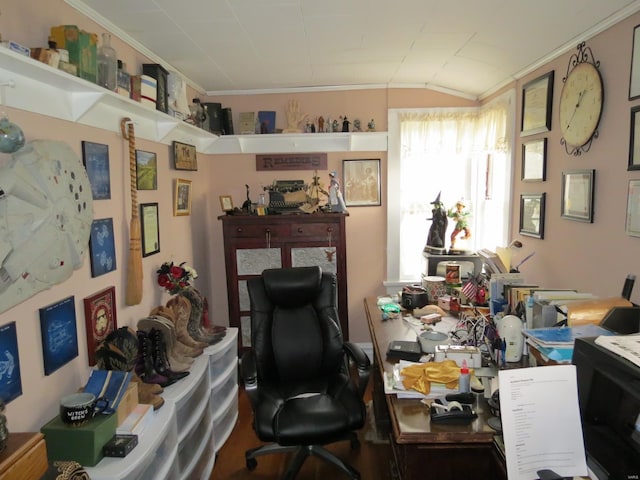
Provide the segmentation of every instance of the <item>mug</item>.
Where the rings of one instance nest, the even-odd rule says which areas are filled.
[[[109,401],[104,398],[97,398],[94,394],[87,392],[80,392],[64,396],[60,402],[60,416],[63,423],[72,426],[78,426],[82,425],[107,408]]]

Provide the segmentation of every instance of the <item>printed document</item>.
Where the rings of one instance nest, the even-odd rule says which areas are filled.
[[[559,365],[550,367],[539,367],[504,370],[499,371],[500,408],[508,476],[509,480],[534,480],[539,478],[536,472],[543,469],[549,469],[564,477],[588,475],[579,408],[575,365]]]

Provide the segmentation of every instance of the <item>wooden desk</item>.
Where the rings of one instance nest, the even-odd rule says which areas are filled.
[[[486,424],[490,414],[484,397],[474,406],[479,417],[468,425],[431,425],[428,407],[415,399],[400,399],[393,395],[385,395],[382,372],[392,370],[395,361],[387,361],[386,353],[389,342],[393,340],[415,340],[415,332],[401,319],[382,321],[375,297],[365,299],[364,304],[374,350],[374,364],[372,375],[374,415],[379,432],[390,437],[396,465],[400,480],[457,480],[468,478],[506,480],[506,468],[494,445],[494,431]]]

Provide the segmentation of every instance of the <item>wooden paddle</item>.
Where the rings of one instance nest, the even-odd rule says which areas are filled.
[[[141,231],[137,199],[137,184],[134,129],[134,125],[131,119],[126,117],[121,120],[121,132],[123,136],[129,142],[129,159],[130,181],[131,209],[131,213],[129,237],[129,253],[127,269],[127,278],[125,296],[125,304],[130,306],[139,304],[142,299],[142,282],[143,278],[142,265],[141,242]]]

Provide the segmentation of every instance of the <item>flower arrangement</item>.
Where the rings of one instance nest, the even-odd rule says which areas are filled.
[[[158,285],[164,288],[171,294],[176,294],[185,289],[191,286],[191,281],[198,277],[196,270],[183,262],[176,266],[173,262],[164,262],[157,271],[158,276],[157,279]]]

